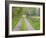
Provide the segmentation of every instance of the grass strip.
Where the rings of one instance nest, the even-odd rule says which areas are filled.
[[[21,28],[21,31],[26,31],[27,29],[27,27],[25,21],[23,20]]]

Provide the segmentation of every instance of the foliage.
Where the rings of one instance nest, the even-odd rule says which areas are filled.
[[[29,21],[33,28],[37,30],[40,30],[40,18],[30,18]]]

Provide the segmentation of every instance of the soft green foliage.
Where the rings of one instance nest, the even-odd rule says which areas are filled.
[[[27,15],[28,14],[32,16],[32,15],[35,16],[33,15],[38,16],[39,15],[40,17],[40,8],[36,8],[30,7],[32,8],[28,7],[11,7],[13,8],[12,11],[12,17],[17,16],[19,16],[25,14]]]
[[[34,29],[39,30],[40,30],[40,18],[30,18],[30,23]]]
[[[18,7],[12,7],[12,17],[16,16],[20,16],[21,14],[22,8]]]

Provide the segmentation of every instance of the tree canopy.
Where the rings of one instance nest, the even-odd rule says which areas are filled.
[[[40,8],[28,7],[12,7],[12,17],[16,16],[20,16],[24,14],[34,16],[40,16]]]

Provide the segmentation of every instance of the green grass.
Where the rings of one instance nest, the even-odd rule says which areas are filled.
[[[21,28],[21,31],[26,31],[27,29],[25,21],[23,20]]]
[[[18,22],[20,18],[15,18],[17,19],[12,19],[12,31]]]
[[[40,17],[39,19],[37,18],[30,18],[30,24],[32,24],[32,27],[37,30],[40,30]]]

